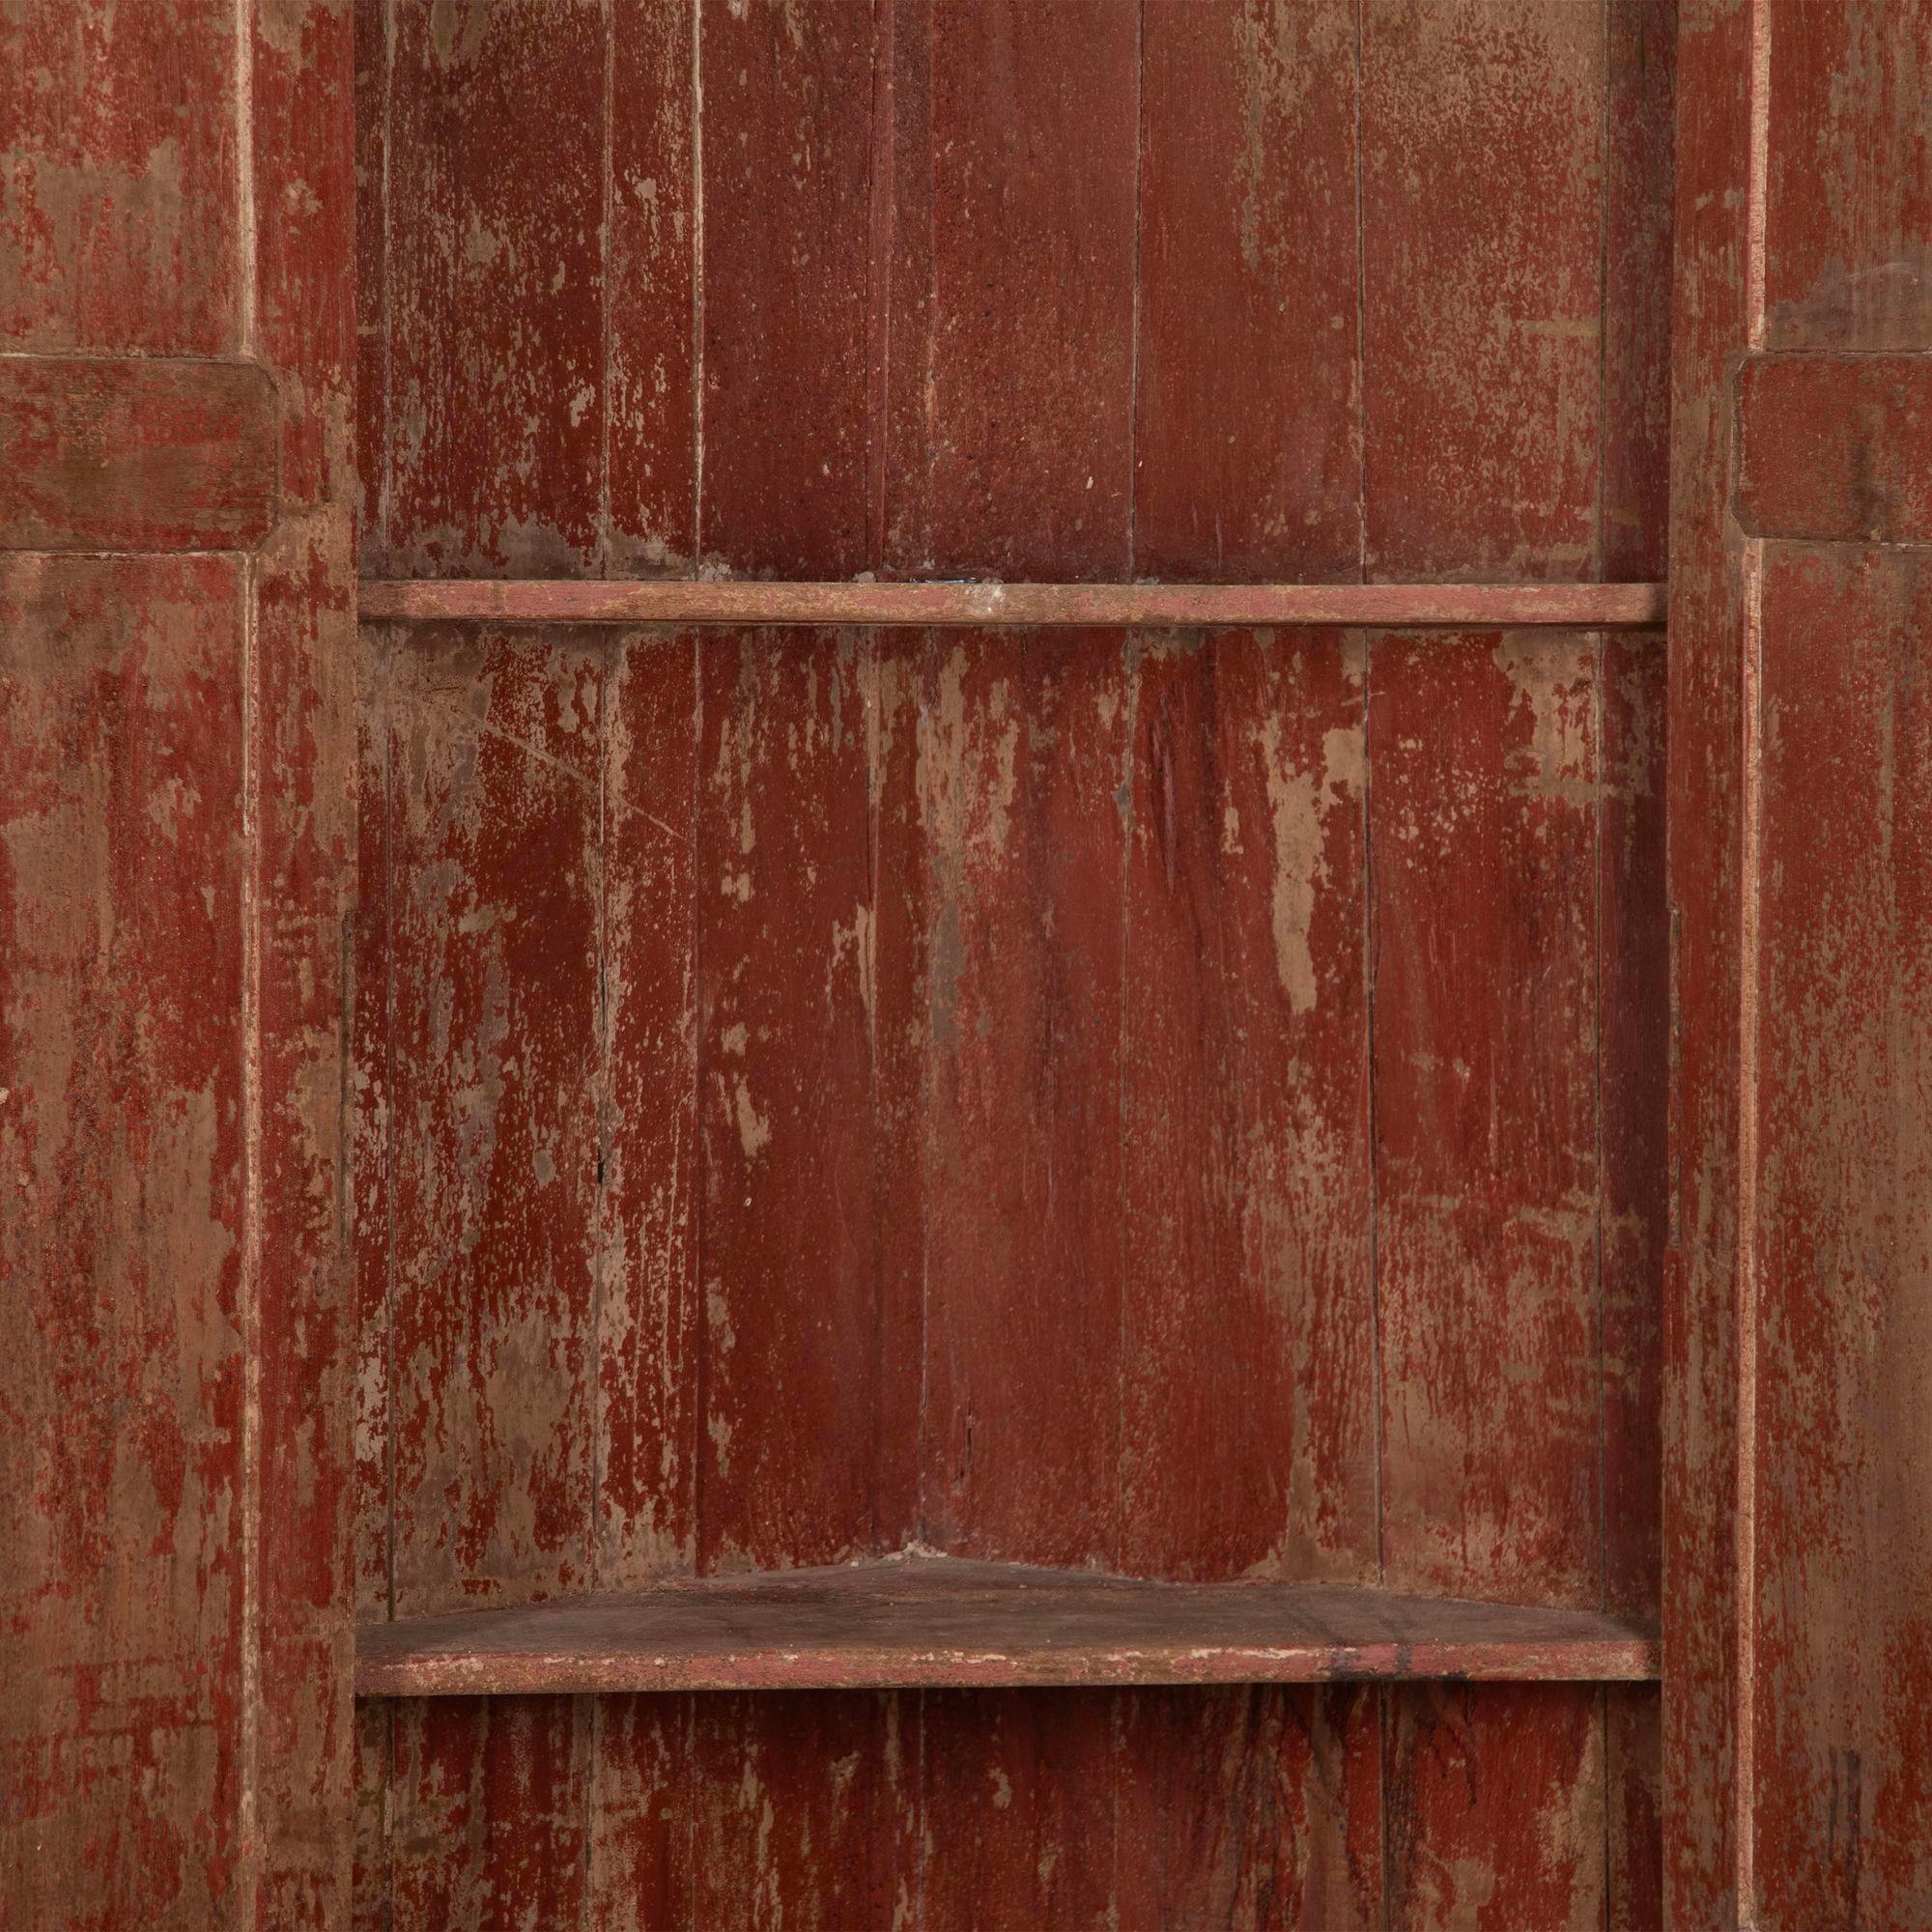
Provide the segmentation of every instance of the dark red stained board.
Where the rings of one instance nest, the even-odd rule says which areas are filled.
[[[1118,633],[1074,632],[1041,652],[1022,637],[988,634],[934,644],[921,708],[920,819],[930,874],[922,1522],[925,1539],[954,1553],[1068,1565],[1110,1560],[1118,1547],[1123,1214],[1121,1122],[1128,715]]]
[[[602,9],[538,0],[491,6],[390,9],[389,31],[361,56],[384,63],[382,187],[386,236],[381,319],[386,340],[386,461],[375,487],[384,513],[383,554],[391,565],[430,574],[530,575],[581,570],[598,548],[604,484],[603,289],[605,30]]]
[[[1366,649],[1362,639],[1322,634],[1142,634],[1133,643],[1122,1120],[1125,1184],[1121,1560],[1134,1574],[1375,1580],[1378,1549],[1366,954]]]
[[[699,0],[700,200],[695,214],[699,253],[697,554],[732,569],[795,577],[850,575],[867,566],[868,557],[869,344],[875,13],[871,0],[821,0],[813,6],[739,6]]]
[[[872,271],[892,295],[877,349],[893,408],[885,450],[883,566],[895,574],[1118,579],[1129,573],[1130,553],[1139,33],[1137,10],[1109,0],[940,0],[925,9],[893,7],[892,259]]]
[[[1248,0],[1149,0],[1142,16],[1139,305],[1135,388],[1134,567],[1137,574],[1215,581],[1289,576],[1320,582],[1353,580],[1361,573],[1363,430],[1358,183],[1359,43],[1354,0],[1272,8]]]
[[[537,1603],[517,1608],[364,1625],[358,1639],[357,1689],[365,1696],[747,1689],[1308,1682],[1336,1678],[1642,1679],[1655,1673],[1655,1634],[1642,1625],[1595,1613],[1416,1598],[1328,1585],[1157,1583],[959,1559],[915,1557],[885,1562],[666,1584],[651,1592]]]
[[[1746,360],[1738,376],[1738,515],[1747,531],[1755,536],[1847,543],[1921,544],[1932,542],[1932,354],[1838,355],[1818,354],[1755,355]]]

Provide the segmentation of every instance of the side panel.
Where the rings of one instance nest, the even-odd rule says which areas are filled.
[[[343,1183],[345,911],[354,878],[355,694],[349,418],[354,296],[353,55],[348,9],[196,0],[66,4],[10,7],[1,39],[0,198],[0,351],[89,358],[11,366],[0,440],[29,490],[0,530],[0,1136],[17,1202],[0,1221],[0,1268],[22,1339],[0,1394],[0,1524],[21,1556],[0,1629],[0,1920],[25,1928],[339,1926],[349,1907],[352,1784],[349,1301]]]

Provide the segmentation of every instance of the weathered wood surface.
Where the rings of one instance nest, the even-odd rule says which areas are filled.
[[[1409,1597],[1324,1584],[1168,1583],[915,1554],[875,1563],[665,1583],[648,1592],[557,1600],[510,1609],[364,1624],[358,1633],[357,1691],[396,1696],[693,1690],[1303,1682],[1359,1678],[1640,1679],[1655,1673],[1655,1634],[1605,1614]]]
[[[31,0],[0,20],[0,410],[7,540],[126,555],[9,556],[1,570],[0,1129],[10,1193],[0,1263],[19,1336],[0,1397],[0,1522],[23,1562],[0,1607],[0,1918],[11,1928],[339,1926],[349,1911],[352,1764],[347,1255],[342,1206],[343,915],[353,878],[354,677],[349,469],[353,56],[345,9],[185,0],[140,6]]]
[[[1932,1816],[1922,1760],[1900,1730],[1926,1698],[1932,1628],[1926,1612],[1924,1085],[1924,561],[1897,540],[1923,532],[1922,359],[1932,343],[1926,240],[1932,183],[1922,86],[1932,28],[1927,7],[1808,9],[1764,0],[1747,9],[1687,13],[1680,159],[1673,471],[1670,862],[1680,1056],[1674,1083],[1664,1591],[1666,1901],[1674,1927],[1908,1925],[1932,1915]]]
[[[1932,355],[1751,355],[1739,370],[1737,515],[1751,536],[1846,543],[1932,544]]]
[[[272,384],[261,365],[232,361],[0,354],[0,461],[10,484],[0,510],[0,549],[60,551],[214,551],[253,549],[274,521],[277,415]]]
[[[507,666],[564,649],[600,665],[603,920],[599,1049],[570,1062],[571,1100],[604,1149],[601,1205],[581,1262],[597,1312],[548,1342],[535,1282],[482,1245],[467,1263],[556,1456],[594,1404],[583,1548],[606,1589],[942,1544],[990,1556],[1221,1579],[1382,1581],[1393,1470],[1406,1470],[1390,1563],[1432,1560],[1476,1593],[1648,1613],[1654,1458],[1656,1147],[1642,1126],[1664,1052],[1657,966],[1655,640],[1597,641],[1613,619],[1650,627],[1661,570],[1659,288],[1673,17],[1663,0],[1295,10],[1254,4],[1105,5],[791,8],[703,0],[645,43],[612,13],[604,58],[673,76],[683,28],[701,96],[572,75],[607,119],[608,264],[650,237],[651,271],[572,284],[601,315],[610,375],[587,379],[612,505],[527,528],[529,493],[497,447],[447,445],[449,528],[396,496],[364,533],[368,579],[554,577],[547,585],[377,589],[383,611],[491,611],[415,716],[457,735]],[[912,1691],[394,1703],[395,1803],[370,1858],[397,1927],[482,1924],[546,1893],[591,1924],[1070,1924],[1447,1928],[1463,1921],[1645,1925],[1656,1874],[1655,1690],[1483,1685],[1457,1693],[1277,1685],[1236,1690]],[[1565,936],[1546,1038],[1465,961],[1463,1035],[1534,1074],[1447,1117],[1468,1252],[1431,1262],[1452,1308],[1519,1368],[1508,1463],[1487,1450],[1411,1289],[1379,1309],[1370,1040],[1429,1042],[1370,976],[1371,884],[1416,822],[1447,835],[1465,781],[1498,838],[1466,861],[1481,906],[1411,880],[1416,906]],[[495,167],[488,127],[534,61],[526,8],[450,9],[450,58],[409,80],[462,96],[473,187],[436,156],[386,155],[396,249],[459,265]],[[518,175],[517,261],[584,231],[577,129],[554,184]],[[509,814],[475,918],[515,928],[553,888]],[[589,329],[540,313],[541,332],[436,408],[512,398]],[[849,582],[862,574],[1031,576],[1147,602],[1026,608],[985,586]],[[1397,1402],[1465,1417],[1479,1486],[1388,1434]],[[374,277],[364,338],[426,372],[440,353]],[[1282,610],[1158,602],[1199,584],[1296,586],[1298,637]],[[1458,764],[1431,704],[1458,666],[1486,729]],[[1543,1151],[1545,1187],[1489,1197],[1494,1135]],[[442,1602],[520,1602],[534,1574],[479,1560]],[[373,109],[364,171],[396,140],[428,122]],[[390,86],[379,8],[362,68],[373,102]],[[1512,1277],[1490,1235],[1567,1266]],[[423,1430],[462,1393],[399,1390]],[[663,491],[624,525],[622,467]],[[380,1438],[385,1355],[369,1350],[369,1417]],[[753,574],[837,585],[830,609]],[[581,1012],[582,960],[557,960],[557,983]],[[394,666],[421,645],[375,626]]]
[[[1400,627],[1484,626],[1586,628],[1650,627],[1660,623],[1665,600],[1662,583],[1401,584],[1188,584],[739,582],[698,580],[518,582],[368,579],[359,587],[359,611],[368,619],[742,626],[902,625],[912,627]]]

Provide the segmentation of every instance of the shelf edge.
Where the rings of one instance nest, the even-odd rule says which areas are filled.
[[[1662,627],[1666,611],[1665,586],[1660,583],[1372,584],[1140,584],[1132,583],[833,582],[659,580],[628,581],[363,580],[357,612],[363,620],[767,627],[796,626],[1262,628],[1476,628],[1644,629]]]

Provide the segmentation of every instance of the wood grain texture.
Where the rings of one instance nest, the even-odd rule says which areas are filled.
[[[1787,4],[1771,10],[1766,79],[1763,339],[1751,348],[1877,351],[1932,349],[1932,145],[1926,138],[1924,76],[1932,60],[1932,10],[1920,0],[1882,8],[1861,3],[1822,11]]]
[[[565,575],[581,572],[599,542],[603,481],[603,288],[605,21],[597,0],[492,0],[492,5],[391,9],[394,43],[379,50],[385,67],[386,305],[388,375],[384,557],[419,574]]]
[[[1361,639],[1236,633],[1139,640],[1133,683],[1122,1105],[1125,1169],[1121,1556],[1126,1570],[1159,1575],[1372,1578],[1378,1559],[1366,951],[1366,664]]]
[[[1324,1932],[1381,1932],[1383,1860],[1381,1706],[1384,1692],[1374,1686],[1141,1690],[1118,1698],[1116,1906],[1122,1925],[1141,1932],[1194,1923],[1265,1932],[1281,1927],[1324,1928]]]
[[[1922,829],[1932,789],[1932,723],[1923,675],[1932,574],[1917,552],[1768,546],[1763,593],[1763,926],[1755,1566],[1747,1578],[1755,1636],[1755,1892],[1764,1923],[1909,1924],[1932,1909],[1924,1854],[1932,1829],[1932,1788],[1909,1719],[1932,1685],[1932,1627],[1921,1587],[1932,1538],[1923,1479],[1932,1355],[1923,1289],[1927,1265],[1928,968],[1924,936],[1932,865]]]
[[[838,1560],[901,1544],[912,1525],[913,1411],[889,1394],[882,1340],[871,1052],[878,976],[869,819],[879,743],[863,640],[825,632],[801,651],[776,651],[757,633],[705,646],[698,873],[702,1205],[699,1567],[712,1571]]]
[[[598,1228],[595,1263],[597,1429],[591,1506],[592,1576],[612,1588],[690,1567],[696,1559],[700,1399],[695,1372],[698,1357],[698,886],[699,641],[677,637],[624,642],[606,670],[600,838],[604,895],[596,949],[602,1062],[597,1098]]]
[[[1924,544],[1932,538],[1932,355],[1774,355],[1749,356],[1739,371],[1737,512],[1744,528],[1752,536],[1842,543]]]
[[[1596,807],[1599,776],[1598,662],[1588,639],[1525,648],[1505,634],[1432,648],[1378,640],[1370,699],[1378,1281],[1384,1407],[1383,1548],[1391,1583],[1577,1604],[1597,1600],[1602,1538],[1596,1098]]]
[[[0,461],[10,473],[9,500],[0,511],[0,550],[185,551],[252,549],[273,521],[276,484],[276,429],[273,385],[260,365],[159,358],[0,355]]]
[[[867,563],[868,356],[874,15],[869,0],[828,0],[810,8],[698,0],[702,138],[699,555],[753,574],[840,577],[854,574]]]
[[[1545,0],[1368,0],[1362,14],[1361,123],[1366,565],[1370,577],[1588,577],[1595,573],[1601,411],[1604,25],[1600,9]]]
[[[926,1539],[952,1552],[1068,1565],[1110,1558],[1119,1542],[1120,1377],[1122,1208],[1120,1130],[1125,814],[1130,735],[1116,633],[1075,633],[1036,663],[1022,640],[990,635],[934,648],[921,718],[921,815],[931,872],[923,1518]]]
[[[164,0],[135,8],[111,0],[29,0],[0,20],[0,71],[22,78],[0,98],[0,153],[8,185],[0,206],[0,344],[10,350],[130,352],[218,356],[242,347],[241,163],[235,141],[237,9],[229,0]]]
[[[410,1611],[582,1583],[586,1579],[594,1404],[592,1267],[597,1161],[600,667],[589,657],[553,643],[449,638],[396,659],[391,684],[392,1062],[389,1074],[393,1213],[389,1411],[394,1605]]]
[[[1179,1575],[1358,1577],[1426,1560],[1474,1593],[1649,1607],[1645,1325],[1655,1321],[1658,646],[1580,644],[1575,632],[1660,620],[1660,259],[1671,16],[1660,0],[1372,7],[1360,21],[1234,4],[1121,8],[720,6],[639,11],[622,0],[583,39],[559,179],[523,182],[526,197],[576,194],[582,146],[603,204],[564,335],[597,339],[598,498],[585,520],[573,472],[525,582],[368,585],[365,615],[620,627],[570,641],[602,668],[601,783],[596,963],[561,967],[558,1009],[599,986],[577,1118],[604,1163],[590,1211],[544,1223],[590,1288],[582,1364],[532,1389],[577,1388],[587,1475],[566,1513],[598,1578],[627,1585],[929,1545]],[[585,1857],[556,1895],[593,1925],[1088,1923],[1350,1927],[1389,1921],[1535,1924],[1547,1907],[1642,1927],[1655,1870],[1654,1733],[1593,1691],[1485,1686],[1448,1718],[1366,1690],[593,1699],[543,1721],[540,1780],[498,1780],[466,1830]],[[1374,1027],[1426,1058],[1436,1012],[1536,1075],[1457,1126],[1480,1196],[1521,1142],[1576,1167],[1524,1211],[1605,1233],[1542,1244],[1578,1265],[1526,1274],[1490,1236],[1515,1209],[1484,1198],[1445,1329],[1412,1284],[1407,1395],[1456,1407],[1446,1335],[1463,1322],[1518,1373],[1493,1443],[1474,1425],[1378,1477],[1375,1297],[1365,897],[1402,868],[1404,811],[1439,832],[1442,854],[1401,885],[1423,949]],[[1453,690],[1467,633],[1520,627],[1522,698],[1482,643],[1481,700]],[[514,1602],[559,1587],[554,1565],[503,1546],[470,1574]],[[449,202],[400,201],[409,246],[463,255]],[[549,1881],[534,1866],[501,1895],[452,1884],[452,1922],[488,1923]],[[554,866],[485,856],[524,919],[548,902]],[[1063,579],[1043,586],[824,582],[931,568]],[[554,809],[536,784],[491,809],[506,854]],[[1515,831],[1457,859],[1450,832],[1467,797]],[[485,141],[497,107],[456,66],[435,83]],[[441,1781],[469,1790],[489,1723],[470,1706]],[[502,24],[510,5],[449,11],[453,43]],[[1228,636],[1126,639],[1129,624],[1214,627]],[[1185,1151],[1197,1126],[1219,1135],[1219,1180]],[[1401,730],[1349,765],[1376,709]],[[1500,923],[1457,954],[1470,901]],[[545,422],[560,443],[574,386],[555,384]],[[1359,644],[1324,631],[1446,628]]]
[[[1286,10],[1248,0],[1151,0],[1143,14],[1134,570],[1181,580],[1297,577],[1323,582],[1356,578],[1362,562],[1362,410],[1357,192],[1359,73],[1355,7],[1338,0]]]
[[[624,573],[688,568],[696,557],[699,440],[696,312],[700,197],[696,160],[700,109],[692,88],[696,0],[621,0],[605,10],[608,77],[604,106],[604,359],[602,388],[604,566]]]
[[[1672,336],[1668,845],[1673,1044],[1669,1129],[1670,1222],[1664,1335],[1663,1604],[1666,1679],[1673,1687],[1663,1714],[1664,1904],[1673,1932],[1731,1932],[1740,1920],[1739,1789],[1749,1790],[1750,1763],[1739,1755],[1737,1688],[1740,1594],[1734,1561],[1738,1531],[1741,1094],[1747,779],[1746,558],[1729,503],[1734,367],[1752,335],[1748,291],[1753,48],[1751,13],[1687,5],[1679,34]]]
[[[911,119],[895,136],[892,183],[895,275],[886,380],[917,399],[895,412],[886,452],[886,567],[895,573],[1117,578],[1129,571],[1139,39],[1137,11],[1102,0],[937,0],[923,25],[895,43],[894,100]]]
[[[1221,584],[747,582],[691,580],[611,582],[364,580],[359,610],[369,619],[748,625],[893,625],[969,628],[1310,626],[1319,628],[1484,625],[1583,627],[1655,626],[1663,614],[1662,583],[1571,584],[1556,583],[1316,585],[1293,583]]]
[[[246,584],[234,559],[104,560],[8,559],[0,568],[0,730],[6,807],[0,848],[0,1128],[10,1199],[0,1251],[19,1319],[0,1380],[7,1448],[0,1519],[20,1560],[0,1610],[0,1904],[10,1924],[206,1926],[232,1913],[240,1876],[244,1680],[240,1573],[230,1526],[243,1503],[244,1097],[241,1044],[246,851],[233,810],[242,783],[243,724],[237,681]]]
[[[1385,1788],[1388,1827],[1386,1923],[1405,1932],[1448,1932],[1463,1925],[1502,1932],[1596,1932],[1606,1914],[1605,1804],[1600,1693],[1580,1693],[1562,1686],[1525,1686],[1503,1694],[1460,1685],[1427,1685],[1391,1690],[1387,1700]]]
[[[751,1579],[716,1578],[500,1610],[364,1624],[358,1638],[357,1687],[366,1694],[885,1687],[1034,1684],[1307,1682],[1337,1678],[1645,1677],[1653,1646],[1641,1627],[1584,1611],[1562,1611],[1402,1597],[1334,1585],[1159,1583],[949,1558],[918,1556],[881,1563],[798,1570]]]

